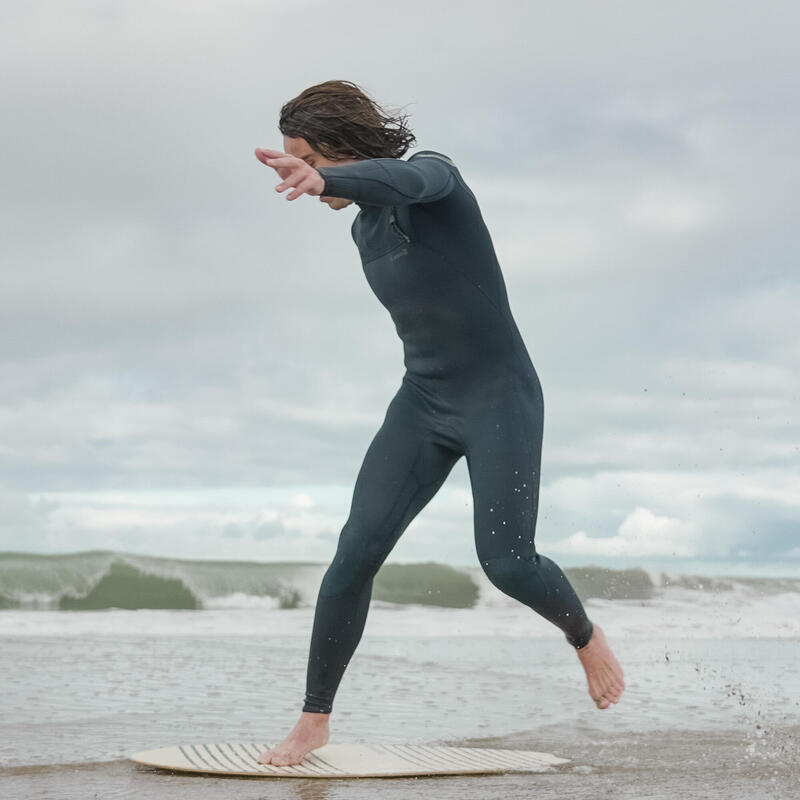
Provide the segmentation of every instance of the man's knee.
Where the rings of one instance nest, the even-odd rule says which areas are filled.
[[[375,576],[387,555],[374,546],[370,546],[368,537],[343,536],[336,553],[324,576],[320,590],[322,596],[337,595],[347,591],[358,593]]]
[[[507,595],[517,598],[528,595],[535,585],[540,583],[537,564],[534,558],[512,554],[508,556],[482,559],[480,563],[491,583]]]

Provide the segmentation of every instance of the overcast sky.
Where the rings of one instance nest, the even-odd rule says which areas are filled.
[[[0,6],[0,258],[0,550],[63,552],[98,548],[193,558],[328,561],[347,516],[355,474],[403,374],[402,347],[391,320],[366,283],[349,230],[357,205],[338,212],[308,196],[289,202],[273,190],[279,179],[252,156],[256,146],[284,149],[277,123],[280,106],[312,84],[337,78],[356,82],[386,108],[407,112],[419,148],[450,155],[477,197],[503,269],[512,310],[544,387],[545,417],[538,547],[561,564],[688,564],[728,571],[800,571],[800,277],[797,228],[800,122],[797,3],[659,2],[407,2],[399,5],[327,0],[193,2],[4,0]],[[467,462],[461,458],[439,493],[409,527],[389,559],[476,564]]]

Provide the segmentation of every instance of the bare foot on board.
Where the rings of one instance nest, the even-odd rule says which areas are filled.
[[[329,739],[329,714],[308,712],[302,712],[299,720],[286,738],[270,750],[260,754],[257,759],[258,763],[285,766],[299,763],[309,752],[326,744]]]
[[[576,651],[586,673],[590,695],[599,709],[606,709],[613,703],[618,702],[625,688],[623,670],[607,643],[603,630],[595,623],[592,636],[588,644]]]

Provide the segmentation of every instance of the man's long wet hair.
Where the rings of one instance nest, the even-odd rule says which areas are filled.
[[[296,97],[282,105],[278,127],[281,133],[291,138],[303,137],[314,150],[330,160],[348,159],[400,158],[417,139],[406,124],[407,115],[397,113],[393,115],[382,108],[358,85],[346,80],[331,80],[309,87]]]

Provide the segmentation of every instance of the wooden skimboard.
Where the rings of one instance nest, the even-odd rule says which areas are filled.
[[[554,765],[569,763],[567,759],[536,751],[401,744],[363,744],[329,743],[311,752],[298,765],[280,766],[258,763],[257,756],[274,746],[268,743],[225,743],[187,744],[136,752],[129,758],[134,762],[164,769],[191,772],[269,777],[333,778],[479,774],[513,772],[546,772]]]

